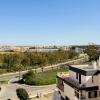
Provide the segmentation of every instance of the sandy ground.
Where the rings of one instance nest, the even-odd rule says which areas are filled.
[[[34,98],[31,100],[53,100],[53,93],[49,93],[51,94],[44,95],[43,97],[39,98]]]
[[[20,88],[24,88],[28,93],[30,96],[31,97],[33,97],[37,95],[38,92],[40,94],[41,92],[41,95],[45,95],[45,93],[50,93],[54,92],[54,91],[56,87],[55,83],[54,85],[44,86],[30,86],[23,84],[19,84],[15,83],[13,84],[6,84],[2,85],[3,89],[2,90],[0,93],[0,100],[6,100],[10,98],[12,100],[18,100],[16,93],[16,89],[20,87]],[[38,100],[43,100],[41,99],[40,99]]]

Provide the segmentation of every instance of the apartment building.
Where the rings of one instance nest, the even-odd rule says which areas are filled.
[[[69,67],[69,71],[68,75],[67,73],[58,73],[57,76],[57,87],[59,92],[58,92],[64,100],[100,100],[100,67],[99,69],[100,63],[100,59],[99,57],[98,63],[94,61],[91,65],[70,65]]]

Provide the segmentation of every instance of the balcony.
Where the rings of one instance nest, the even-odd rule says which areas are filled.
[[[80,83],[76,80],[69,77],[65,77],[64,79],[63,77],[64,82],[71,86],[72,87],[80,90],[86,88],[86,85],[84,84],[78,84]]]

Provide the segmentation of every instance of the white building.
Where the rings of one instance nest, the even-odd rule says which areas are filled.
[[[80,53],[84,53],[84,51],[85,49],[77,47],[75,48],[75,52]]]
[[[27,50],[29,51],[27,52],[54,52],[59,50],[57,49],[49,49],[41,48],[37,48],[33,49],[35,48],[31,48]]]
[[[100,64],[97,65],[95,61],[92,65],[73,65],[69,66],[69,74],[61,73],[60,72],[57,76],[57,87],[59,91],[58,93],[59,93],[64,100],[100,100],[100,68],[96,66],[98,66],[99,65],[100,67]]]

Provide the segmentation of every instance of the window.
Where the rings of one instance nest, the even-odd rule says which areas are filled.
[[[100,91],[98,91],[98,95],[100,98]]]
[[[63,100],[71,100],[66,96],[65,98],[67,98]]]
[[[97,96],[97,91],[90,91],[92,92],[88,92],[88,98],[96,98]]]
[[[75,92],[75,96],[78,98],[79,98],[79,94],[76,90]]]

